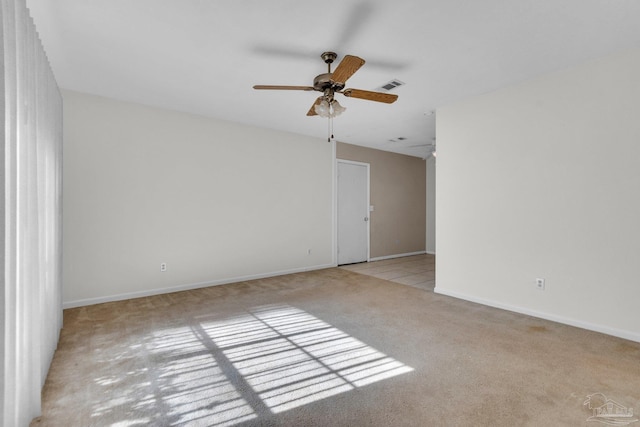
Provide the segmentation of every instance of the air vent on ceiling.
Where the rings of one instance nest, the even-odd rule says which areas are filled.
[[[383,85],[377,89],[382,90],[389,91],[405,84],[405,83],[399,80],[395,79],[394,79]]]

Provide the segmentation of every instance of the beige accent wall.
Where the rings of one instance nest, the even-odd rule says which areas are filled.
[[[426,222],[426,251],[431,254],[435,254],[436,248],[436,157],[430,156],[426,161],[427,174],[426,181],[426,201],[427,205]]]
[[[426,165],[424,159],[343,143],[338,143],[336,150],[337,159],[356,161],[370,163],[370,203],[374,206],[374,210],[370,215],[370,258],[375,258],[391,256],[425,251],[426,217]]]

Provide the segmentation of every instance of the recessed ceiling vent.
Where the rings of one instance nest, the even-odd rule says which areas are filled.
[[[394,79],[383,85],[378,88],[379,90],[383,90],[388,91],[395,89],[397,87],[404,85],[405,83],[397,79]]]

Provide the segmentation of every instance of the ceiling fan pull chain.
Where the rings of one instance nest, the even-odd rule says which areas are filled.
[[[334,139],[333,124],[333,117],[330,117],[330,140],[332,140]]]
[[[330,142],[334,139],[333,128],[333,117],[331,114],[328,118],[328,137],[327,141]]]

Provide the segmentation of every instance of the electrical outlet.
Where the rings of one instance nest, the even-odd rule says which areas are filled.
[[[545,288],[545,279],[541,278],[536,278],[535,280],[535,284],[536,288],[540,290],[544,290]]]
[[[160,264],[160,271],[162,272],[166,272],[167,268],[167,264],[163,262],[163,263]]]

